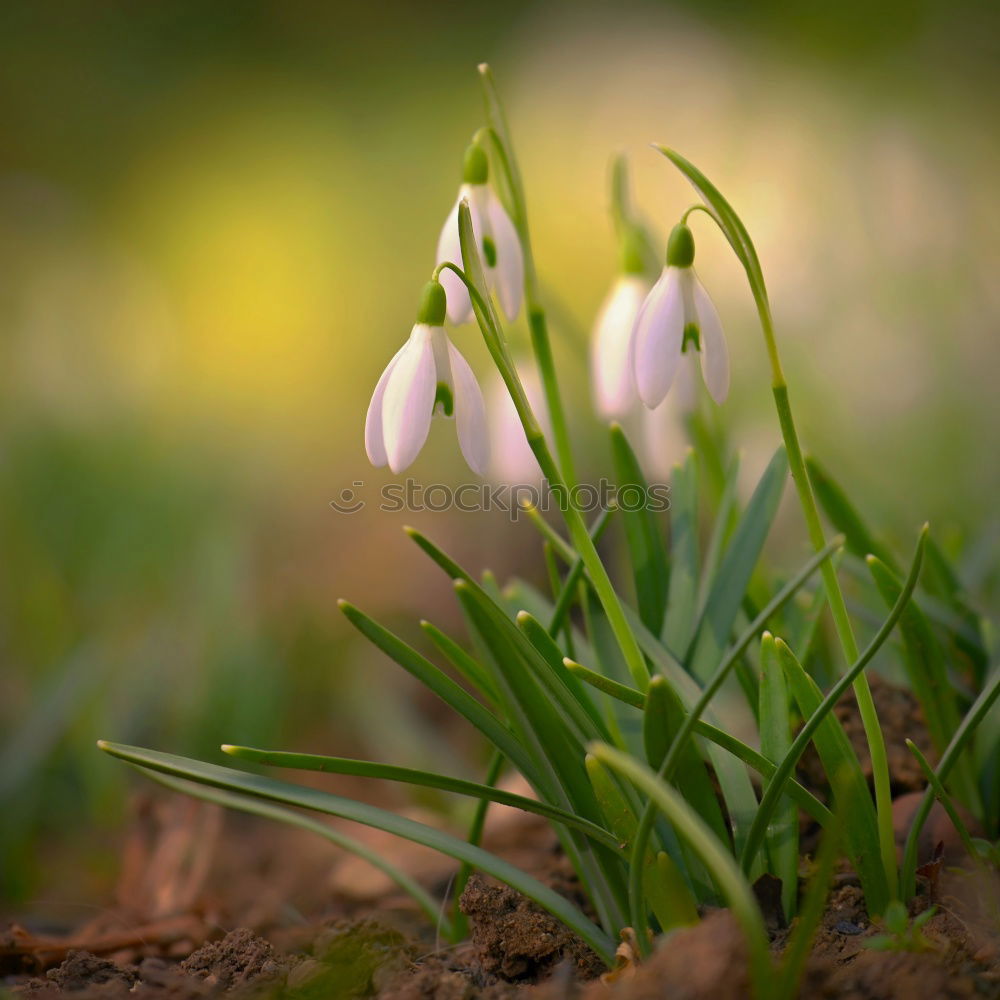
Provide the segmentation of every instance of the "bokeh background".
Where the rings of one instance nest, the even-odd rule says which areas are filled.
[[[0,894],[13,907],[45,906],[52,886],[75,898],[99,897],[117,864],[108,834],[121,824],[128,774],[93,748],[98,736],[210,756],[221,741],[348,750],[413,763],[458,767],[406,683],[341,621],[334,600],[343,595],[411,633],[417,616],[453,621],[447,583],[399,532],[411,520],[474,565],[538,575],[530,528],[472,514],[378,512],[378,489],[391,478],[368,467],[361,441],[365,407],[380,372],[408,332],[444,216],[455,198],[464,146],[482,118],[475,64],[489,59],[505,97],[526,183],[538,262],[554,319],[555,346],[590,475],[600,472],[604,438],[587,412],[586,333],[616,266],[605,192],[610,153],[630,154],[637,201],[663,237],[692,196],[648,142],[667,142],[701,164],[743,215],[761,253],[803,436],[887,537],[904,545],[928,517],[985,611],[997,593],[1000,392],[1000,128],[1000,18],[995,4],[974,2],[694,3],[317,4],[300,2],[41,3],[0,5]],[[777,443],[762,346],[746,284],[720,237],[699,222],[699,266],[727,325],[735,379],[722,420],[752,469]],[[421,481],[463,482],[453,429],[439,422],[412,473]],[[367,509],[338,515],[328,503],[358,480]],[[486,352],[472,327],[456,336],[477,371],[486,373]]]

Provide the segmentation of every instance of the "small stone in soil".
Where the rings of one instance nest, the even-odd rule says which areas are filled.
[[[853,936],[863,933],[865,928],[855,923],[845,920],[835,923],[834,929],[839,933],[844,935]]]

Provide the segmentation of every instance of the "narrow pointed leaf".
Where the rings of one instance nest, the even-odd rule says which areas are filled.
[[[643,499],[641,503],[627,502],[624,508],[619,505],[632,566],[640,618],[649,630],[659,635],[663,623],[666,604],[669,573],[666,555],[666,544],[659,515],[652,509],[648,499],[651,495],[640,465],[620,425],[613,423],[610,429],[611,446],[617,483],[618,497],[626,501]]]
[[[340,608],[350,622],[379,648],[421,682],[478,730],[533,783],[538,774],[537,767],[523,746],[507,728],[487,709],[433,664],[392,633],[348,602],[340,602]]]
[[[611,832],[574,814],[547,803],[505,791],[489,785],[426,771],[376,762],[320,755],[268,750],[241,746],[223,745],[222,750],[233,757],[269,766],[356,776],[405,783],[487,800],[542,816],[553,821],[576,828],[596,841],[612,848],[619,846],[616,838]]]
[[[101,741],[98,746],[113,756],[155,771],[244,795],[336,816],[382,830],[469,863],[527,895],[577,933],[609,964],[613,961],[614,944],[606,934],[589,920],[568,900],[507,862],[484,850],[437,829],[379,808],[311,788],[301,787],[266,777],[146,749]]]
[[[773,637],[765,632],[761,646],[761,674],[759,714],[761,753],[772,760],[781,760],[791,748],[791,708],[787,686]],[[786,919],[790,920],[795,914],[798,892],[798,815],[795,803],[787,795],[779,805],[767,834],[766,843],[773,873],[782,883],[782,903]]]
[[[779,448],[761,478],[733,536],[720,565],[692,646],[685,658],[685,664],[693,675],[703,680],[709,676],[728,644],[735,620],[778,507],[788,474],[788,465],[783,448]]]

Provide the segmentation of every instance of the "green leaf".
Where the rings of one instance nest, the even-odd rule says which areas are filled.
[[[745,871],[755,857],[783,790],[807,744],[820,727],[835,704],[886,641],[910,598],[919,576],[927,530],[926,525],[920,534],[912,565],[903,591],[886,620],[858,659],[828,693],[800,730],[764,793],[741,855],[741,862]],[[879,861],[878,872],[871,874],[865,889],[870,912],[880,913],[889,899],[888,873],[880,864],[881,854],[877,831],[874,843],[870,842],[870,832],[866,824],[852,835],[859,840],[862,835],[866,843],[864,857],[855,860],[856,864],[864,863],[865,870],[874,869],[874,859]],[[784,665],[788,662],[792,689],[797,701],[801,690],[805,700],[809,702],[814,684],[782,642],[777,646]],[[853,753],[839,753],[839,757],[849,765]],[[835,759],[831,762],[836,769],[840,761]],[[843,736],[843,731],[835,726],[837,733]],[[827,727],[832,740],[837,738]],[[799,683],[804,676],[809,683]],[[866,789],[867,803],[872,805]]]
[[[277,767],[356,776],[416,785],[486,800],[526,811],[579,830],[596,841],[612,848],[618,848],[618,841],[611,832],[574,814],[545,802],[511,793],[488,785],[426,771],[376,762],[320,755],[269,750],[224,744],[221,749],[231,756],[254,763]]]
[[[872,553],[894,570],[898,571],[898,564],[889,551],[877,541],[864,522],[860,514],[847,497],[843,490],[818,463],[812,456],[806,456],[804,460],[810,482],[817,500],[835,529],[845,536],[848,551],[862,558]]]
[[[915,602],[911,602],[903,612],[899,624],[904,646],[904,664],[909,682],[924,711],[930,736],[939,752],[943,752],[960,721],[960,715],[953,690],[949,682],[944,657],[927,620]],[[890,608],[898,598],[903,586],[890,567],[874,555],[867,558],[866,562],[883,601]]]
[[[628,509],[619,507],[633,570],[639,615],[649,630],[659,635],[663,622],[666,604],[669,573],[666,555],[666,545],[659,517],[648,502],[650,491],[640,465],[620,425],[612,422],[610,429],[610,438],[619,498],[642,497],[642,504],[628,503]]]
[[[431,622],[422,619],[420,626],[438,649],[467,682],[495,705],[499,703],[499,697],[492,679],[477,660],[473,657],[453,639]]]
[[[176,792],[232,809],[270,819],[314,833],[341,848],[360,857],[385,874],[415,901],[433,926],[440,929],[444,937],[452,941],[457,941],[451,921],[441,911],[440,903],[434,899],[411,877],[365,844],[334,828],[289,809],[250,797],[199,784],[187,779],[179,779],[145,767],[134,765],[138,771],[148,778]]]
[[[702,614],[712,586],[716,580],[720,561],[737,523],[739,516],[737,498],[738,494],[740,461],[737,455],[730,461],[705,557],[698,589],[698,615]]]
[[[622,850],[626,849],[634,835],[637,823],[634,807],[628,800],[618,782],[618,778],[589,753],[585,759],[585,766],[601,810],[607,822],[620,839]],[[677,925],[677,911],[687,912],[689,908],[694,910],[696,923],[697,919],[696,902],[687,884],[674,865],[669,873],[676,876],[676,883],[669,886],[660,878],[656,857],[650,849],[646,855],[643,880],[647,898],[653,911],[664,930]]]
[[[704,680],[715,667],[728,643],[734,623],[779,504],[788,473],[788,465],[783,448],[778,448],[757,486],[722,560],[691,647],[684,659],[685,665],[694,676]]]
[[[697,601],[699,566],[697,466],[694,452],[689,452],[683,464],[674,467],[671,494],[670,532],[671,570],[668,588],[668,597],[664,628],[662,634],[665,645],[670,649],[681,650],[687,649],[694,633],[697,617]]]
[[[470,864],[525,894],[577,933],[609,964],[613,962],[614,944],[610,938],[565,898],[510,864],[482,849],[444,832],[382,809],[311,788],[301,787],[262,776],[142,748],[101,741],[97,745],[113,756],[158,772],[244,795],[336,816],[382,830]]]
[[[348,602],[341,601],[338,606],[351,623],[375,645],[422,683],[479,731],[519,769],[529,782],[535,784],[538,778],[538,768],[524,747],[504,725],[479,702],[433,664],[392,633]]]
[[[916,759],[926,779],[933,790],[935,796],[944,808],[961,840],[970,860],[978,860],[981,856],[974,844],[966,825],[952,799],[935,773],[921,751],[912,740],[906,739],[906,745]]]
[[[643,733],[648,763],[651,768],[659,769],[676,734],[682,725],[685,713],[680,700],[666,679],[655,674],[647,691],[646,704],[643,720]],[[687,741],[681,750],[673,770],[673,782],[684,799],[699,815],[720,841],[731,848],[731,843],[709,774],[693,741]]]
[[[759,709],[761,754],[773,760],[781,760],[791,748],[791,708],[788,691],[773,637],[766,631],[761,642],[761,680],[759,692]],[[795,914],[798,894],[798,850],[799,844],[798,813],[795,803],[787,796],[782,799],[767,833],[766,842],[773,873],[782,883],[782,903],[785,916],[790,921]]]
[[[831,785],[838,779],[842,782],[838,789],[843,797],[835,803],[834,812],[845,811],[851,818],[846,837],[848,849],[861,881],[871,913],[881,913],[889,898],[889,889],[879,852],[878,828],[875,807],[863,773],[852,745],[845,731],[829,710],[824,711],[812,738]],[[800,664],[788,646],[776,639],[777,656],[793,696],[804,718],[811,719],[819,714],[824,703],[822,693]]]
[[[522,642],[534,656],[533,648],[498,607],[473,584],[463,580],[456,580],[455,591],[464,610],[481,636],[492,660],[493,674],[503,694],[521,738],[543,770],[543,795],[561,807],[596,822],[601,815],[584,767],[583,744],[572,730],[567,719],[541,690],[524,663]],[[577,837],[577,870],[588,889],[604,927],[620,926],[624,916],[624,888],[620,857]]]
[[[666,146],[653,145],[683,173],[704,201],[708,210],[719,226],[745,269],[754,296],[763,309],[769,310],[767,292],[758,257],[749,235],[742,222],[725,198],[700,170],[678,153]]]
[[[550,635],[555,636],[563,625],[571,607],[579,592],[580,581],[585,579],[583,559],[576,555],[563,582],[561,591],[557,596],[548,629]],[[596,544],[602,536],[615,508],[610,507],[601,511],[590,529],[591,536]],[[556,547],[552,544],[552,550],[556,552]]]
[[[837,815],[834,823],[826,828],[815,862],[814,870],[807,887],[797,922],[794,926],[783,954],[773,1000],[794,1000],[800,995],[799,989],[803,971],[824,912],[834,871],[839,855],[847,815],[841,810]]]
[[[605,744],[596,744],[587,749],[602,763],[624,775],[662,811],[678,834],[693,850],[708,870],[747,938],[752,983],[756,997],[763,998],[772,972],[768,943],[761,914],[750,886],[740,871],[727,847],[722,844],[700,817],[680,795],[639,761]]]
[[[580,681],[566,668],[562,651],[550,634],[529,612],[521,610],[516,617],[517,626],[548,666],[548,671],[541,669],[537,661],[532,660],[536,667],[536,678],[547,687],[575,718],[582,731],[590,730],[600,734],[600,738],[611,741],[606,726],[589,694]],[[587,721],[578,716],[582,712]]]
[[[965,716],[940,760],[936,773],[939,782],[945,783],[950,772],[960,758],[979,725],[987,715],[1000,694],[1000,669],[996,669]],[[928,788],[913,818],[904,849],[901,880],[903,897],[908,899],[915,892],[916,853],[918,838],[930,812],[934,799],[934,788]]]
[[[694,732],[723,749],[765,778],[771,778],[778,768],[775,763],[730,734],[699,719],[694,725]],[[645,703],[645,696],[636,690],[609,680],[601,675],[575,662],[567,661],[567,667],[584,681],[633,707],[642,708]],[[793,779],[788,779],[786,793],[795,801],[796,805],[822,826],[827,827],[832,820],[832,814],[814,795]]]

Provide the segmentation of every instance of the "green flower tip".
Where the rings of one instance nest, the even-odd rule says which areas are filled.
[[[443,326],[447,309],[447,300],[445,291],[441,283],[436,280],[431,280],[424,287],[417,316],[417,323],[438,327]]]
[[[489,165],[487,155],[480,145],[473,143],[466,149],[463,168],[463,182],[469,184],[486,184],[489,174]]]
[[[672,230],[668,241],[667,254],[667,265],[682,268],[691,267],[695,253],[695,246],[692,232],[686,224],[680,222]]]
[[[224,753],[232,755],[236,752],[238,748],[235,745],[225,744],[220,745],[220,750]]]
[[[638,228],[629,224],[625,229],[620,242],[621,267],[623,272],[629,275],[642,275],[645,271],[644,243]]]
[[[97,747],[102,750],[106,751],[109,749],[110,745],[109,741],[102,739],[98,739],[96,742]]]

